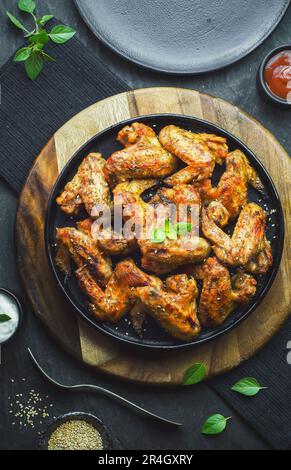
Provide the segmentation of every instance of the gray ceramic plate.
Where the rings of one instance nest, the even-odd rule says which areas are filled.
[[[262,43],[270,34],[279,23],[290,4],[290,0],[231,0],[148,0],[144,1],[134,0],[74,0],[82,16],[95,35],[116,52],[125,58],[134,62],[139,65],[162,72],[183,74],[202,73],[218,69],[228,65],[244,57]]]

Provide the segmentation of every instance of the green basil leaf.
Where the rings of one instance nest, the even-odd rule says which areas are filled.
[[[252,397],[258,394],[260,390],[265,389],[266,389],[266,387],[262,387],[259,383],[255,378],[247,377],[237,382],[231,389],[232,390],[246,396]]]
[[[14,62],[22,62],[27,60],[30,56],[32,52],[32,49],[28,47],[26,47],[17,51],[14,57]]]
[[[29,32],[28,31],[25,27],[17,18],[7,11],[6,10],[6,14],[12,23],[18,28],[25,32]]]
[[[193,385],[198,383],[202,381],[204,378],[206,374],[206,369],[204,364],[202,363],[196,363],[187,369],[184,375],[183,380],[183,385]]]
[[[34,43],[39,43],[44,45],[48,43],[50,38],[49,39],[49,35],[45,32],[42,32],[34,34],[29,37],[29,42]]]
[[[44,47],[45,47],[45,45],[40,43],[36,43],[33,48],[33,51],[36,52],[42,52]]]
[[[165,241],[166,237],[165,232],[164,230],[160,228],[155,228],[157,229],[154,229],[151,240],[154,243],[163,243]]]
[[[43,51],[41,51],[41,55],[44,59],[45,60],[49,62],[53,62],[56,60],[53,57]]]
[[[177,232],[173,226],[172,225],[169,229],[168,234],[167,232],[167,237],[171,240],[177,240],[178,237]]]
[[[184,222],[180,222],[176,224],[175,228],[179,236],[184,235],[187,233],[191,232],[192,228],[192,224],[190,223]]]
[[[35,11],[36,5],[36,3],[32,0],[19,0],[18,5],[18,7],[21,11],[26,12],[31,14]]]
[[[165,220],[164,226],[165,234],[167,235],[169,231],[171,225],[170,220]]]
[[[172,240],[176,240],[177,238],[177,230],[176,232],[174,225],[169,221],[171,220],[167,220],[166,219],[164,228],[166,237]]]
[[[11,317],[5,314],[0,314],[0,323],[4,323],[10,321],[11,319]]]
[[[41,58],[39,52],[32,54],[29,58],[25,63],[25,69],[28,76],[31,80],[35,80],[39,75],[41,72],[43,68],[43,59]]]
[[[75,30],[67,26],[63,25],[54,26],[49,35],[52,41],[58,44],[62,44],[67,42],[68,41],[76,34]]]
[[[232,418],[228,417],[230,418],[225,418],[224,416],[219,414],[215,414],[215,415],[209,417],[205,422],[201,430],[202,434],[209,435],[216,435],[221,433],[225,430],[227,423],[228,420]]]
[[[45,26],[47,22],[48,22],[54,18],[54,15],[44,15],[43,17],[38,20],[37,21],[38,24],[44,26]]]

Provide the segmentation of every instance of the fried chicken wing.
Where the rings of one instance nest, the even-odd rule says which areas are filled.
[[[72,180],[65,187],[64,191],[57,199],[57,203],[60,207],[62,211],[68,214],[77,214],[81,206],[84,205],[87,212],[90,216],[95,206],[99,204],[104,204],[111,205],[110,192],[109,187],[104,177],[103,168],[105,164],[105,161],[100,153],[90,153],[82,162],[77,173]]]
[[[76,276],[81,289],[89,298],[91,302],[89,306],[90,312],[99,320],[104,321],[117,322],[127,312],[130,307],[130,299],[127,291],[121,284],[113,273],[106,287],[105,291],[102,290],[90,273],[87,267],[82,267],[76,271]]]
[[[57,229],[57,244],[59,248],[57,255],[57,264],[67,275],[69,267],[67,253],[69,253],[70,257],[78,268],[87,266],[89,271],[100,285],[106,285],[112,274],[111,261],[109,258],[103,255],[98,246],[98,241],[96,241],[87,235],[72,227],[68,227]]]
[[[177,205],[181,204],[188,205],[201,205],[201,198],[198,189],[193,186],[186,184],[180,184],[171,188],[161,187],[157,192],[155,196],[151,199],[150,204],[172,204]]]
[[[219,227],[223,227],[227,225],[229,221],[230,216],[228,211],[225,207],[224,205],[217,201],[212,201],[207,207],[206,211],[209,218],[215,222]]]
[[[197,316],[196,300],[198,293],[197,285],[194,279],[190,279],[185,275],[178,275],[167,278],[166,285],[163,289],[152,286],[139,287],[134,290],[134,295],[145,308],[148,313],[169,333],[180,340],[190,341],[198,335],[201,329]]]
[[[199,180],[199,175],[203,178],[207,178],[208,176],[208,172],[206,176],[205,173],[205,168],[197,166],[186,166],[169,177],[164,180],[164,184],[171,187],[174,186],[182,184],[186,184],[190,183],[194,180]]]
[[[255,256],[250,260],[246,267],[247,271],[254,274],[265,274],[273,264],[273,257],[271,245],[269,241],[268,241],[266,237],[264,237],[263,244],[263,249]]]
[[[125,222],[129,222],[131,226],[123,227],[124,237],[132,247],[135,238],[141,238],[145,226],[147,221],[146,214],[147,209],[151,208],[144,202],[141,196],[147,190],[153,187],[157,184],[157,180],[153,179],[142,179],[140,180],[133,180],[118,184],[113,190],[115,211],[122,211],[122,217]],[[151,217],[148,210],[148,217]]]
[[[78,269],[76,274],[80,287],[86,294],[91,302],[90,309],[96,318],[103,321],[117,322],[121,317],[127,313],[134,304],[138,306],[140,312],[142,308],[149,314],[165,329],[177,338],[189,341],[199,333],[200,327],[196,314],[196,300],[198,292],[195,280],[189,280],[186,275],[175,276],[167,279],[165,287],[160,279],[146,274],[138,268],[132,260],[126,260],[118,264],[104,292],[97,284],[86,267]]]
[[[132,260],[128,259],[118,263],[104,291],[99,286],[95,281],[88,270],[82,268],[75,272],[81,289],[89,298],[91,302],[90,309],[96,318],[103,321],[117,322],[132,307],[136,300],[134,294],[134,288],[144,286],[152,286],[157,288],[161,288],[162,282],[154,276],[149,276],[138,268]]]
[[[178,164],[177,158],[167,151],[160,143],[153,129],[143,124],[137,122],[122,129],[118,135],[118,139],[125,147],[125,149],[115,152],[107,161],[104,167],[104,173],[109,184],[113,187],[118,183],[133,179],[156,178],[161,178],[169,175],[176,171]]]
[[[199,318],[203,326],[208,327],[213,327],[221,325],[235,308],[239,304],[247,303],[256,293],[256,280],[249,274],[240,272],[231,280],[230,274],[227,268],[220,263],[216,257],[210,257],[202,265],[194,267],[190,269],[196,278],[203,280],[203,286],[200,299],[199,308]]]
[[[266,213],[261,207],[254,203],[249,203],[242,209],[234,230],[232,237],[226,234],[222,229],[218,227],[214,221],[209,218],[206,208],[202,210],[202,230],[204,234],[214,245],[213,249],[217,257],[223,262],[231,266],[245,266],[262,252],[266,251],[266,237],[265,233],[266,225]],[[268,269],[271,265],[267,263],[263,269]]]
[[[159,243],[155,243],[150,240],[141,240],[138,242],[142,255],[142,267],[157,274],[161,274],[173,271],[178,267],[185,264],[201,262],[208,256],[211,250],[208,242],[203,237],[194,236],[189,236],[181,237],[176,240],[171,240],[168,238],[163,242]]]
[[[141,196],[143,192],[157,184],[157,180],[151,179],[142,179],[140,180],[133,180],[118,184],[113,190],[114,200],[114,207],[115,211],[122,209],[122,216],[125,221],[135,216],[136,224],[139,224],[142,229],[145,222],[144,215],[147,205],[142,199]],[[93,219],[86,219],[77,223],[78,229],[98,240],[100,249],[107,254],[113,256],[129,254],[137,248],[136,238],[134,232],[130,233],[126,238],[121,237],[114,233],[108,233],[108,237],[106,237],[106,230],[104,231],[102,236],[94,231]]]
[[[187,222],[192,223],[196,216],[198,220],[201,204],[201,200],[199,192],[194,186],[183,184],[172,187],[174,188],[167,188],[163,187],[159,189],[155,195],[150,201],[151,206],[158,208],[164,207],[163,213],[166,219],[170,219],[171,220],[175,218],[178,222]]]
[[[98,233],[95,234],[94,227],[94,220],[89,218],[88,218],[81,221],[77,222],[77,226],[78,230],[98,241],[99,249],[104,253],[109,256],[125,256],[129,254],[137,248],[136,240],[134,238],[127,240],[128,239],[118,237],[117,234],[111,232],[106,235],[104,232],[102,239],[98,237]],[[103,231],[106,232],[106,230]]]
[[[240,150],[236,150],[230,153],[229,153],[225,160],[226,164],[226,169],[219,182],[217,187],[212,187],[210,178],[200,182],[201,193],[202,199],[209,203],[211,201],[217,201],[223,204],[229,213],[230,219],[232,219],[238,216],[243,206],[247,205],[248,199],[248,182],[252,184],[258,189],[262,190],[263,187],[254,169],[250,165],[246,156]]]
[[[163,128],[159,135],[159,139],[162,145],[170,152],[189,166],[164,181],[170,186],[179,183],[187,183],[194,179],[200,180],[211,177],[216,161],[220,163],[226,157],[228,150],[225,138],[209,134],[196,134],[190,131],[185,130],[173,125],[170,125]]]
[[[209,254],[210,248],[206,240],[191,233],[191,237],[179,237],[175,240],[167,238],[164,242],[156,243],[149,238],[138,240],[138,244],[142,254],[142,267],[157,274],[167,273],[174,270],[179,266],[193,262],[197,262],[202,260]],[[155,208],[162,206],[164,208],[163,213],[164,221],[176,216],[178,222],[192,222],[196,223],[194,209],[198,207],[197,214],[197,224],[199,224],[199,212],[201,200],[197,189],[189,185],[179,185],[172,188],[161,188],[149,203]],[[148,230],[159,222],[159,214],[154,211],[151,213],[152,219],[147,225]],[[175,209],[176,214],[173,214],[173,209]]]
[[[141,196],[147,190],[157,185],[158,181],[155,179],[137,179],[118,184],[113,190],[114,200],[114,204],[115,208],[122,207],[123,211],[122,215],[124,220],[126,220],[133,217],[134,213],[134,206],[138,206],[141,210],[142,219],[147,206],[147,205],[143,200]]]

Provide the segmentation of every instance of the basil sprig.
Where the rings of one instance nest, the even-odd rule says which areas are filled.
[[[63,44],[70,40],[77,32],[73,29],[64,25],[55,25],[49,33],[45,28],[46,24],[52,19],[54,18],[54,15],[45,15],[37,19],[35,12],[36,8],[36,2],[32,0],[19,0],[18,5],[19,10],[32,16],[34,23],[34,29],[30,32],[22,22],[8,11],[6,13],[8,17],[15,27],[22,30],[28,42],[27,46],[17,51],[14,57],[15,63],[24,62],[27,76],[32,80],[34,80],[39,76],[43,69],[45,61],[46,62],[54,61],[54,58],[49,55],[44,51],[44,47],[51,41],[57,44]]]
[[[185,222],[180,222],[176,224],[172,224],[169,220],[166,220],[164,226],[159,228],[154,229],[152,234],[151,241],[154,243],[163,243],[167,238],[171,240],[177,240],[178,236],[185,236],[186,234],[191,232],[192,228],[192,224]]]
[[[256,395],[260,392],[260,390],[266,389],[268,387],[262,387],[256,379],[251,377],[247,377],[247,378],[242,379],[232,386],[231,390],[232,390],[243,395],[250,397],[252,397]]]
[[[202,434],[209,435],[216,435],[221,433],[225,430],[227,425],[227,421],[231,419],[231,417],[225,418],[223,415],[219,414],[214,414],[207,419],[203,425],[201,432]]]
[[[193,385],[198,383],[202,381],[206,375],[206,369],[204,364],[202,363],[195,363],[185,371],[185,372],[183,380],[183,385]]]
[[[5,314],[0,314],[0,323],[4,323],[10,321],[11,319],[11,317]]]

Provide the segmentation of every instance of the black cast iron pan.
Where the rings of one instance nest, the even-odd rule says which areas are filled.
[[[238,139],[226,131],[211,123],[192,117],[168,114],[139,117],[138,121],[153,126],[157,133],[166,125],[173,124],[192,131],[212,133],[226,137],[230,150],[239,149],[244,152],[262,180],[265,190],[263,195],[250,187],[249,192],[249,200],[258,203],[269,213],[267,232],[267,238],[271,241],[274,259],[274,264],[265,276],[256,276],[258,284],[256,296],[247,304],[237,308],[220,327],[213,329],[204,329],[198,337],[190,343],[181,342],[171,337],[158,326],[153,319],[149,319],[146,324],[143,339],[139,338],[125,316],[117,325],[97,321],[90,313],[87,307],[87,298],[80,290],[74,276],[67,279],[57,267],[55,261],[56,227],[75,226],[76,219],[64,214],[58,207],[55,201],[57,197],[62,191],[67,182],[71,180],[82,160],[91,151],[99,151],[106,158],[121,147],[116,141],[116,136],[121,128],[137,120],[136,118],[122,122],[103,131],[94,137],[78,150],[65,167],[57,180],[50,197],[46,218],[45,235],[46,249],[50,264],[56,280],[56,287],[59,286],[68,300],[74,308],[75,312],[93,326],[96,330],[124,343],[144,348],[156,350],[164,350],[188,348],[207,342],[225,333],[235,327],[243,320],[250,315],[263,299],[272,285],[280,264],[284,239],[284,222],[281,204],[277,191],[269,175],[255,155]],[[222,169],[216,169],[213,178],[214,183],[219,179]],[[86,218],[85,214],[79,218]]]

